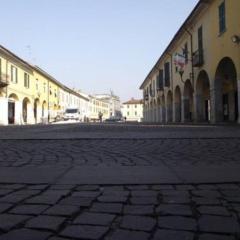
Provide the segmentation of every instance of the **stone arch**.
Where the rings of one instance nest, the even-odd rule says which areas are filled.
[[[208,75],[206,71],[204,70],[202,70],[199,74],[197,78],[196,87],[196,91],[195,89],[196,95],[196,120],[199,121],[210,121],[210,83]]]
[[[14,93],[11,93],[8,98],[8,122],[9,124],[13,124],[17,123],[16,120],[16,115],[17,117],[16,110],[16,102],[20,101],[19,100],[18,96]]]
[[[169,90],[167,96],[167,120],[168,122],[172,122],[173,120],[173,109],[172,111],[173,107],[173,95],[171,90]]]
[[[161,102],[162,116],[162,122],[165,123],[166,121],[166,110],[165,97],[163,94],[161,98]]]
[[[183,96],[184,96],[183,102],[184,116],[184,122],[188,122],[193,120],[193,90],[192,85],[189,79],[185,82],[184,87],[184,92]]]
[[[47,118],[47,102],[44,100],[42,104],[42,115],[41,113],[42,118]]]
[[[176,86],[175,91],[174,97],[175,111],[175,122],[181,122],[181,91],[179,86]]]
[[[29,98],[25,97],[22,102],[22,116],[23,122],[27,124],[28,123],[30,123],[31,115],[31,100],[30,102]]]
[[[34,101],[34,115],[35,123],[39,123],[41,119],[41,113],[40,102],[39,98],[36,98]]]
[[[215,77],[214,85],[215,89],[215,113],[216,121],[236,121],[238,118],[239,113],[238,110],[238,100],[237,77],[237,73],[235,65],[232,59],[228,57],[224,57],[219,63],[216,70]]]

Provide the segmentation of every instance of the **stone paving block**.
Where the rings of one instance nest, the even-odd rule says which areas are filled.
[[[216,190],[196,190],[192,191],[192,194],[195,196],[199,197],[212,198],[222,198],[222,197],[221,193]]]
[[[48,208],[48,206],[44,205],[20,205],[16,207],[11,210],[10,213],[17,214],[34,215],[38,215],[42,213],[42,212]]]
[[[2,213],[12,207],[12,204],[4,203],[0,203],[0,213]]]
[[[201,190],[217,190],[218,189],[218,185],[214,184],[216,185],[212,184],[201,184],[197,185],[197,188]]]
[[[83,207],[89,207],[92,203],[94,199],[95,198],[91,198],[75,197],[71,197],[73,196],[62,199],[59,203],[61,205],[69,205]]]
[[[61,184],[57,184],[55,185],[51,185],[49,189],[50,190],[71,190],[76,186],[74,185],[70,185],[72,184],[67,185]]]
[[[196,225],[196,220],[192,218],[183,217],[177,216],[162,216],[158,218],[158,225],[160,228],[164,228],[176,230],[196,231],[197,223]]]
[[[226,216],[230,216],[231,214],[225,207],[219,206],[200,206],[199,208],[198,206],[198,211],[202,214],[215,215]]]
[[[124,214],[129,215],[150,215],[154,214],[154,205],[125,205],[124,208]]]
[[[24,188],[26,186],[23,184],[3,184],[5,185],[1,185],[0,188],[1,189],[9,189],[16,190]]]
[[[68,205],[54,205],[54,206],[47,209],[43,214],[46,215],[65,216],[71,216],[76,213],[80,210],[80,207]]]
[[[84,212],[75,219],[73,223],[75,224],[90,225],[106,225],[106,226],[111,224],[115,217],[116,216],[112,214],[98,213]]]
[[[60,198],[61,200],[61,196],[57,195],[38,195],[40,196],[36,196],[31,198],[26,201],[26,203],[33,204],[44,204],[51,205],[56,204],[59,200]]]
[[[93,203],[92,207],[90,209],[91,212],[96,212],[111,213],[120,214],[122,212],[123,204],[119,203],[101,203],[95,202],[97,203]]]
[[[131,196],[134,197],[157,197],[158,193],[157,191],[147,190],[140,190],[142,191],[138,190],[133,190],[135,191],[131,191]]]
[[[154,227],[156,223],[156,221],[154,218],[143,216],[135,216],[125,215],[122,220],[121,227],[122,228],[134,230],[143,231],[147,231],[151,232]]]
[[[156,208],[156,212],[161,215],[175,215],[188,216],[192,216],[192,211],[190,206],[189,205],[171,204],[159,204],[161,205]]]
[[[8,194],[14,191],[15,190],[5,189],[0,189],[0,196],[3,196]]]
[[[132,197],[131,196],[130,201],[132,204],[141,205],[157,205],[158,203],[158,201],[156,197]]]
[[[234,190],[222,190],[221,192],[224,196],[231,197],[240,197],[240,189],[238,190],[232,189]]]
[[[238,224],[236,219],[230,217],[212,216],[204,215],[200,217],[199,221],[199,225],[200,231],[205,232],[224,233],[239,233],[240,231],[239,225]]]
[[[154,235],[153,240],[194,240],[194,234],[192,232],[182,231],[166,230],[158,229]]]
[[[4,214],[1,214],[0,217],[0,230],[7,231],[8,231],[17,225],[21,224],[19,223],[24,223],[28,218],[29,220],[29,216],[23,215]]]
[[[59,190],[55,189],[49,189],[45,191],[41,194],[44,196],[44,195],[48,195],[52,196],[50,195],[61,196],[67,196],[70,192],[70,190],[68,189]]]
[[[21,189],[23,190],[19,190],[16,192],[14,193],[17,194],[22,195],[31,196],[39,194],[41,191],[40,190],[30,189]]]
[[[226,236],[214,234],[202,234],[201,236],[200,234],[199,240],[235,240],[235,237],[233,236]]]
[[[75,192],[70,196],[77,197],[89,197],[94,198],[98,197],[101,193],[97,191],[77,191],[79,192]]]
[[[41,184],[33,184],[35,185],[31,185],[27,186],[28,189],[39,190],[43,190],[47,188],[48,186],[49,185]]]
[[[110,236],[108,236],[104,239],[109,240],[148,240],[150,235],[149,233],[137,231],[131,231],[119,229],[118,229]]]
[[[179,192],[179,190],[181,191],[184,190],[182,191],[190,190],[194,190],[197,188],[195,186],[191,185],[176,185],[176,188]]]
[[[108,227],[100,226],[91,226],[79,225],[75,225],[73,226],[69,226],[64,229],[60,234],[62,236],[77,239],[83,239],[96,240],[100,239],[106,234],[109,229]]]
[[[151,189],[154,190],[174,190],[174,189],[173,185],[153,185]]]
[[[74,190],[77,191],[98,191],[100,187],[99,185],[81,185],[83,186],[79,186]]]
[[[26,195],[21,195],[13,193],[12,194],[5,196],[1,198],[0,199],[0,203],[17,203],[22,201],[28,198],[30,196]]]
[[[18,230],[14,230],[1,236],[0,235],[0,240],[47,240],[51,233],[47,232],[38,231],[29,229],[16,229]]]
[[[69,240],[69,238],[57,237],[52,237],[47,240]]]
[[[192,199],[193,203],[194,201],[196,205],[221,205],[221,203],[219,199],[211,198],[205,198],[197,197],[193,197]]]
[[[128,197],[126,196],[116,196],[108,195],[106,196],[102,196],[98,197],[98,201],[103,202],[119,203],[123,203],[126,202]]]
[[[65,218],[61,217],[45,216],[39,216],[30,220],[26,223],[26,227],[28,228],[43,229],[53,231],[57,231],[62,223],[64,222]]]
[[[192,201],[191,200],[188,196],[163,196],[163,200],[162,198],[163,203],[176,204],[188,204]]]
[[[149,186],[147,185],[140,184],[142,185],[127,185],[127,188],[130,190],[145,190],[149,189]]]

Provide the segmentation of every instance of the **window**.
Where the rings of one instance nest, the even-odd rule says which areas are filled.
[[[29,74],[25,73],[24,74],[24,87],[29,88],[30,83],[29,80]]]
[[[137,108],[137,105],[135,105],[135,108]]]
[[[225,8],[225,1],[223,1],[219,7],[219,33],[223,33],[226,29],[226,23]]]
[[[129,112],[127,112],[127,116],[129,116]]]
[[[44,83],[43,86],[44,94],[46,91],[46,83]]]
[[[55,88],[54,95],[56,98],[57,96],[57,90]]]
[[[17,68],[13,66],[11,66],[11,82],[16,83],[18,82],[18,75]]]
[[[129,108],[129,105],[127,105],[127,108]]]
[[[38,87],[39,82],[38,84],[38,79],[36,79],[36,89],[38,92],[39,86]]]
[[[165,87],[169,87],[170,85],[170,63],[168,62],[167,61],[164,65],[165,79],[165,85],[164,83]]]
[[[186,42],[183,49],[183,55],[185,59],[185,64],[188,64],[188,43]]]
[[[137,116],[137,112],[135,110],[135,116]]]
[[[163,90],[163,77],[164,73],[162,69],[159,71],[159,73],[157,81],[157,90]]]

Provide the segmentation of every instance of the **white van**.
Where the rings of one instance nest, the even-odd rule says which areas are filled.
[[[80,113],[78,108],[74,108],[74,107],[72,108],[67,108],[65,111],[64,116],[63,116],[65,121],[68,120],[75,120],[79,121],[80,119]]]

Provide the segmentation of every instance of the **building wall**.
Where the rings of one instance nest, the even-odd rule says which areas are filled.
[[[227,1],[219,0],[211,1],[201,1],[194,13],[184,24],[174,38],[147,77],[141,87],[145,99],[144,106],[144,121],[157,122],[186,122],[193,121],[198,122],[209,121],[213,123],[224,121],[236,121],[239,116],[239,112],[240,102],[239,98],[240,86],[239,80],[240,72],[240,44],[233,43],[231,38],[234,34],[239,36],[240,30],[240,18],[239,14],[240,4],[238,0]],[[157,81],[159,73],[159,69],[164,69],[164,63],[168,61],[171,62],[171,69],[170,86],[157,90]],[[174,55],[178,53],[182,54],[186,42],[188,46],[188,54],[189,60],[183,70],[182,79],[174,64]],[[198,66],[193,66],[193,62],[195,54],[198,49],[198,30],[202,26],[203,38],[203,63]],[[219,33],[219,6],[225,1],[226,17],[226,31]],[[150,87],[152,90],[152,95],[150,92]]]
[[[141,122],[143,117],[143,104],[129,104],[125,103],[127,104],[123,104],[122,113],[123,117],[126,118],[127,121],[136,121]]]

